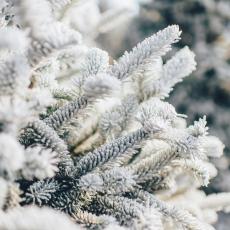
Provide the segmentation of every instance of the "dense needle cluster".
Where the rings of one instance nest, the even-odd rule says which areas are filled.
[[[226,193],[207,196],[198,187],[208,185],[210,179],[216,176],[216,169],[209,161],[209,157],[220,157],[224,146],[218,138],[208,135],[205,116],[187,128],[186,124],[186,115],[178,114],[172,105],[164,101],[176,84],[195,70],[196,64],[193,52],[186,46],[165,62],[161,59],[180,38],[181,32],[177,25],[171,25],[146,39],[113,63],[106,52],[97,48],[88,48],[82,44],[81,35],[60,17],[72,1],[41,0],[37,1],[25,0],[10,0],[3,3],[0,33],[0,191],[0,229],[14,230],[25,229],[108,229],[187,229],[196,230],[213,229],[212,224],[216,219],[216,211],[230,209],[230,196]]]

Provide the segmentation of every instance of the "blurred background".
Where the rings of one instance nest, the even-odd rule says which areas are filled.
[[[208,193],[230,191],[230,0],[76,0],[76,8],[72,7],[69,9],[68,14],[63,13],[60,17],[74,28],[81,32],[85,43],[90,46],[98,46],[107,51],[111,56],[111,61],[117,58],[126,50],[130,49],[139,42],[161,29],[173,24],[178,24],[183,32],[181,40],[170,54],[171,55],[178,49],[187,45],[195,52],[198,65],[196,70],[191,76],[187,78],[175,88],[168,101],[174,105],[179,113],[187,114],[189,124],[200,116],[207,115],[207,119],[210,133],[219,137],[225,143],[225,155],[221,158],[216,160],[215,164],[219,170],[218,176],[213,180],[208,188],[202,188]],[[230,215],[220,213],[219,221],[216,225],[216,229],[223,230],[230,230]]]

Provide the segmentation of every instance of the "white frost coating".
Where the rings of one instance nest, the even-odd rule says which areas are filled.
[[[24,1],[18,0],[12,0],[14,5],[15,5],[17,11],[16,14],[16,21],[18,21],[23,26],[28,27],[26,26],[32,27],[32,31],[39,29],[41,25],[48,24],[54,22],[54,17],[53,17],[49,2],[45,0],[34,1],[28,0],[22,0]]]
[[[58,170],[57,165],[59,163],[60,159],[58,159],[57,153],[50,151],[52,150],[46,149],[42,149],[41,147],[37,146],[38,147],[31,148],[27,148],[25,152],[25,155],[26,159],[24,163],[24,168],[23,166],[22,172],[23,176],[29,180],[31,180],[35,178],[40,179],[44,179],[48,177],[53,177]]]
[[[119,93],[119,92],[121,88],[121,84],[119,80],[114,77],[107,74],[99,74],[96,76],[92,76],[87,79],[83,85],[84,95],[90,98],[98,98],[108,95],[113,95]]]
[[[217,157],[217,158],[223,155],[223,151],[225,146],[224,145],[220,140],[220,139],[214,136],[205,136],[207,137],[202,137],[201,140],[202,146],[204,150],[206,155],[212,157]]]
[[[71,0],[48,0],[51,4],[53,9],[58,10],[62,9],[62,8],[71,3]]]
[[[168,60],[164,66],[163,64],[163,69],[161,78],[152,85],[152,94],[163,99],[163,98],[168,97],[170,92],[172,91],[173,87],[176,83],[181,82],[184,77],[186,77],[192,73],[196,68],[195,54],[187,47],[186,47],[178,51],[169,61]]]
[[[10,135],[6,134],[0,134],[0,176],[4,176],[9,177],[13,176],[14,173],[18,170],[22,168],[24,161],[24,152],[23,148],[15,139],[15,138]]]
[[[108,53],[100,49],[96,48],[91,48],[87,53],[85,58],[85,62],[82,67],[82,74],[84,78],[85,78],[91,75],[96,75],[99,73],[104,73],[106,72],[109,65],[109,57]]]
[[[140,106],[140,111],[137,116],[137,119],[142,122],[142,121],[147,120],[152,118],[161,117],[162,119],[171,123],[173,123],[175,119],[176,119],[178,115],[175,110],[175,109],[172,105],[167,102],[161,101],[160,99],[156,98],[151,98],[151,99],[147,101],[142,103]]]
[[[15,209],[9,212],[7,213],[9,214],[0,213],[0,228],[6,230],[21,230],[19,229],[28,230],[39,230],[37,229],[49,230],[53,229],[58,230],[68,229],[69,230],[80,230],[81,228],[76,226],[71,220],[70,218],[69,218],[65,215],[57,211],[48,208],[44,208],[40,209],[41,208],[31,206],[31,207]]]
[[[64,46],[67,44],[77,44],[81,43],[81,34],[75,30],[71,29],[60,23],[55,22],[55,23],[46,24],[41,26],[39,30],[34,32],[34,35],[36,39],[42,39],[45,41],[50,43],[52,47],[57,48]]]
[[[228,193],[220,193],[216,194],[213,194],[209,195],[204,199],[203,200],[201,204],[201,208],[208,209],[212,209],[216,211],[223,210],[227,211],[225,212],[230,212],[230,194]]]
[[[15,91],[20,94],[21,89],[23,89],[27,88],[30,82],[30,70],[27,61],[25,57],[20,55],[13,55],[12,57],[8,58],[3,62],[0,62],[0,95],[9,94],[15,94],[14,90]]]
[[[199,118],[199,120],[198,121],[194,121],[194,124],[188,127],[188,132],[192,135],[197,137],[200,136],[206,136],[208,133],[208,127],[205,125],[207,125],[206,116],[202,117],[204,118]]]
[[[5,28],[0,28],[0,49],[8,49],[15,52],[19,53],[23,53],[27,50],[28,46],[28,39],[25,32],[15,27],[3,27]],[[15,39],[16,38],[18,39]]]
[[[162,56],[168,52],[171,48],[172,44],[177,42],[180,38],[181,31],[177,25],[172,25],[146,39],[135,47],[130,52],[126,52],[118,61],[118,62],[113,65],[111,69],[112,74],[119,79],[123,79],[127,77],[138,69],[141,70],[144,64],[146,64],[153,59]]]

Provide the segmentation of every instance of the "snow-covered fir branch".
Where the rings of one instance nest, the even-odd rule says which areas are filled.
[[[188,128],[185,124],[186,115],[178,114],[173,106],[162,99],[169,95],[175,85],[194,71],[196,64],[193,52],[187,47],[183,48],[164,64],[162,58],[180,38],[181,32],[178,25],[172,25],[147,38],[116,61],[112,62],[107,52],[98,48],[88,47],[82,43],[81,36],[74,25],[74,18],[66,18],[71,8],[84,7],[84,1],[62,1],[50,0],[32,1],[6,0],[2,6],[0,24],[0,209],[0,229],[14,230],[25,229],[65,229],[69,230],[80,229],[183,229],[198,230],[213,229],[211,220],[206,218],[206,213],[230,209],[229,194],[225,193],[207,196],[199,187],[208,185],[210,179],[216,175],[217,170],[209,161],[209,157],[219,157],[223,152],[223,143],[216,137],[208,135],[206,117],[201,118]],[[113,11],[109,15],[116,15]]]

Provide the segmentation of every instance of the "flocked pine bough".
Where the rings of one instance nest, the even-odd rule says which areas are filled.
[[[208,136],[205,117],[195,121],[193,125],[186,127],[185,116],[176,112],[173,106],[163,100],[168,96],[174,85],[190,74],[196,67],[193,53],[186,46],[164,64],[161,59],[171,48],[172,44],[179,41],[181,33],[178,26],[174,25],[168,27],[141,42],[130,53],[126,52],[117,62],[111,63],[107,53],[97,48],[88,48],[82,45],[79,33],[57,20],[52,11],[55,1],[20,1],[14,0],[1,11],[7,16],[0,30],[1,63],[0,68],[0,216],[0,229],[12,230],[27,229],[115,229],[213,229],[212,225],[216,220],[218,210],[229,211],[230,195],[226,193],[207,195],[198,187],[208,185],[210,179],[216,176],[216,169],[209,161],[209,157],[219,157],[223,150],[223,145],[217,137]],[[11,9],[14,13],[14,17],[9,13]]]

